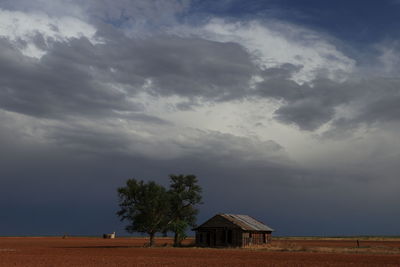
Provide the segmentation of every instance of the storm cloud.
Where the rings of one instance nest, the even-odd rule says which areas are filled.
[[[360,58],[343,44],[347,40],[339,40],[325,32],[276,18],[264,19],[196,14],[196,2],[174,0],[168,1],[88,1],[81,5],[76,1],[3,1],[0,7],[0,50],[0,198],[1,208],[6,217],[0,221],[1,235],[68,234],[94,235],[112,230],[123,231],[123,226],[115,215],[117,201],[116,188],[129,178],[153,180],[167,185],[167,175],[173,173],[195,173],[204,189],[204,204],[201,208],[199,222],[218,212],[245,213],[261,219],[284,235],[394,234],[397,230],[392,226],[400,221],[392,204],[397,202],[399,146],[397,135],[400,123],[398,63],[389,56],[400,53],[396,42],[372,44]],[[373,63],[374,67],[364,66],[363,62]]]

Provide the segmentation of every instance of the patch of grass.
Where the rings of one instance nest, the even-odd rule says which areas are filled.
[[[269,244],[263,245],[254,245],[246,248],[249,249],[268,251],[289,252],[308,252],[331,253],[341,253],[364,254],[400,254],[400,247],[377,246],[343,247],[335,247],[313,246],[304,246],[300,245],[295,242],[282,242],[276,241]]]
[[[327,241],[334,240],[362,240],[367,241],[365,240],[372,241],[400,241],[400,236],[274,236],[273,239],[276,240],[329,240]]]

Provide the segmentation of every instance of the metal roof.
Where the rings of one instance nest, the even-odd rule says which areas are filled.
[[[258,231],[274,231],[274,230],[263,223],[247,215],[229,214],[217,214],[225,218],[231,222],[238,226],[243,230]]]

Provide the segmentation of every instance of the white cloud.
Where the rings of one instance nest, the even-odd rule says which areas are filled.
[[[301,131],[289,125],[282,124],[272,119],[273,113],[280,105],[278,101],[261,98],[251,97],[239,100],[224,102],[203,102],[200,100],[201,105],[193,105],[191,108],[184,110],[177,108],[188,99],[176,96],[165,97],[161,98],[144,93],[136,96],[134,100],[144,104],[145,113],[171,122],[177,127],[183,129],[195,129],[203,131],[216,132],[227,134],[241,138],[248,138],[266,142],[270,140],[274,140],[285,148],[290,157],[296,160],[304,157],[304,153],[310,144],[314,144],[309,133]]]
[[[388,75],[393,76],[397,76],[399,73],[400,59],[399,54],[400,56],[400,42],[396,41],[392,42],[387,42],[379,44],[376,47],[380,54],[378,58],[378,62],[377,66],[373,69],[375,73],[379,73],[379,74],[387,76]]]
[[[42,12],[54,16],[58,17],[69,16],[73,17],[82,18],[86,17],[83,7],[85,6],[87,1],[78,1],[81,3],[77,3],[77,1],[71,0],[16,0],[1,0],[0,6],[4,9],[15,11],[30,12]]]
[[[16,45],[24,55],[32,57],[39,58],[46,53],[46,47],[53,41],[61,42],[66,41],[71,38],[87,37],[92,43],[97,43],[101,41],[95,37],[96,28],[89,24],[83,21],[73,17],[52,17],[44,13],[36,12],[27,13],[18,11],[10,11],[0,9],[0,37],[4,37],[8,39]],[[40,34],[43,38],[45,48],[35,42],[35,38]]]
[[[224,42],[233,42],[241,44],[249,50],[253,55],[255,60],[262,69],[274,67],[289,63],[298,66],[302,66],[301,70],[294,74],[292,78],[299,83],[310,82],[318,75],[322,73],[334,80],[342,81],[347,77],[348,73],[352,72],[355,66],[355,61],[345,55],[341,52],[321,34],[295,25],[274,21],[263,23],[255,21],[245,22],[228,22],[222,19],[212,19],[201,28],[192,28],[180,27],[170,31],[179,35],[198,35],[204,38]]]

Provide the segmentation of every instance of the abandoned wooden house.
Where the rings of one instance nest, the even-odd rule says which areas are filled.
[[[202,246],[217,247],[221,246],[244,247],[251,245],[258,245],[265,244],[271,241],[271,235],[274,230],[263,223],[247,215],[225,214],[217,214],[196,228],[192,229],[196,232],[196,246]]]

